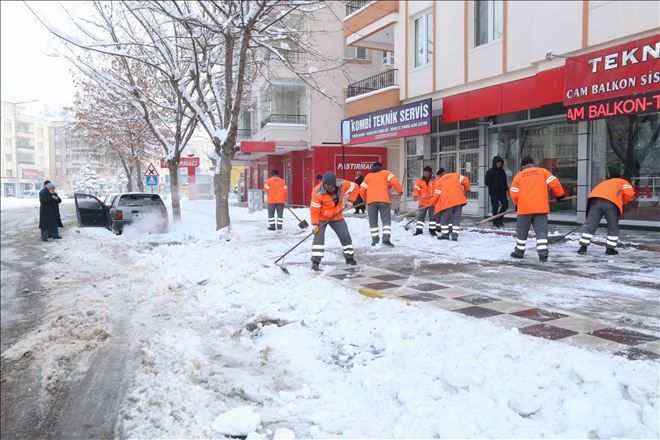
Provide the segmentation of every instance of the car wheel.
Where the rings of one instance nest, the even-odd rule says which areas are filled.
[[[122,228],[118,228],[113,225],[112,230],[113,234],[117,235],[121,235],[122,233]]]

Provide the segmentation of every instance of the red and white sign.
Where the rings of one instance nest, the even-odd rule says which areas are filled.
[[[39,175],[39,171],[36,169],[21,169],[21,174],[23,179],[37,179]]]
[[[343,157],[342,154],[334,154],[334,172],[338,177],[353,180],[356,172],[360,171],[363,177],[368,174],[374,162],[379,162],[383,163],[383,157],[378,154],[347,154]]]
[[[198,167],[200,164],[200,157],[180,157],[178,168],[183,168]],[[160,168],[168,168],[167,162],[163,159],[160,159]]]
[[[152,164],[154,163],[149,163],[149,164],[144,173],[145,178],[146,177],[153,176],[159,176],[159,174],[154,165]]]
[[[568,121],[579,121],[605,118],[643,113],[660,110],[660,93],[654,94],[631,97],[619,98],[612,100],[598,102],[578,105],[568,109],[567,114]]]
[[[566,63],[564,78],[564,94],[563,101],[565,106],[573,106],[579,104],[656,91],[660,90],[660,33],[653,36],[575,57],[569,58]]]
[[[240,153],[253,153],[262,152],[271,153],[275,152],[275,146],[276,148],[275,142],[270,142],[248,141],[242,141],[240,144]]]

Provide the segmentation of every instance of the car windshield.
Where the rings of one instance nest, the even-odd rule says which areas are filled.
[[[164,205],[159,195],[141,194],[131,194],[129,195],[123,195],[119,201],[118,206],[124,206],[147,207],[160,207],[164,206]]]

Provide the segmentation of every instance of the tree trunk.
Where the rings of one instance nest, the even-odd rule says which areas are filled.
[[[181,219],[180,195],[179,190],[178,167],[176,164],[168,163],[168,167],[170,176],[170,183],[171,197],[173,217],[174,221],[180,221]]]
[[[231,225],[230,223],[228,197],[230,192],[230,187],[232,163],[231,155],[223,154],[221,156],[220,174],[214,174],[214,184],[216,200],[216,230],[220,230]]]
[[[135,170],[136,182],[138,189],[140,192],[144,192],[144,182],[141,174],[141,168],[138,163],[136,163]]]

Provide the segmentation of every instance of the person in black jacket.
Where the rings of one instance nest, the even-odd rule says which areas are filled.
[[[365,207],[363,199],[359,196],[358,197],[353,205],[357,205],[362,204],[361,206],[356,206],[355,209],[355,214],[361,213],[364,214],[365,212]],[[354,183],[359,187],[362,183],[364,179],[361,172],[357,171],[355,175]]]
[[[58,226],[62,227],[62,225],[59,213],[59,205],[62,201],[55,192],[55,187],[52,183],[48,183],[45,188],[39,192],[40,206],[39,227],[41,231],[41,241],[47,241],[49,231],[54,239],[59,239],[63,238],[59,235]]]
[[[504,160],[499,156],[494,156],[492,162],[492,167],[486,172],[485,179],[485,184],[488,188],[490,198],[494,215],[504,212],[508,209],[509,204],[507,195],[508,187],[508,183],[506,173],[503,168]],[[503,218],[501,217],[493,220],[493,225],[497,227],[503,226]]]

